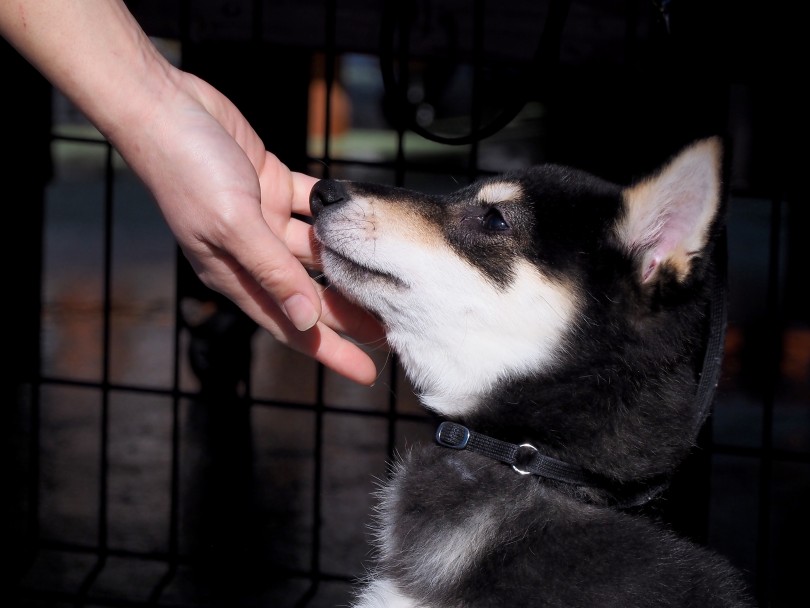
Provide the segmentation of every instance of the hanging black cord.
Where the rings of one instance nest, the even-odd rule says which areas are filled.
[[[412,17],[410,3],[387,2],[383,13],[380,47],[380,61],[383,83],[387,94],[394,100],[398,118],[408,123],[396,126],[407,128],[429,140],[443,144],[462,145],[480,141],[500,131],[514,119],[527,103],[541,78],[554,72],[558,64],[562,35],[571,0],[551,0],[543,29],[530,67],[520,80],[521,84],[516,94],[506,102],[502,110],[489,123],[474,126],[470,134],[452,137],[437,134],[419,125],[415,118],[399,110],[407,106],[407,71],[403,49],[407,49]],[[396,77],[396,65],[400,66],[401,79]],[[399,47],[395,49],[395,40],[400,40]]]

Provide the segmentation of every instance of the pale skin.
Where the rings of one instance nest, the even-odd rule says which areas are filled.
[[[152,193],[183,252],[204,284],[228,297],[261,326],[282,342],[358,383],[373,384],[377,372],[372,359],[347,334],[362,343],[382,340],[383,332],[375,320],[311,279],[305,268],[319,267],[309,225],[292,214],[309,215],[309,192],[316,178],[291,171],[269,151],[236,107],[208,83],[171,65],[157,50],[121,0],[1,0],[0,5],[0,34],[80,109],[117,150]]]

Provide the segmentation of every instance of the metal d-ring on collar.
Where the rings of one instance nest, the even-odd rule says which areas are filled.
[[[469,450],[508,464],[517,472],[524,475],[531,474],[567,483],[592,486],[597,484],[594,477],[578,466],[543,455],[536,447],[530,444],[512,444],[473,431],[458,423],[446,421],[440,424],[436,432],[436,440],[439,445],[458,450]]]
[[[531,451],[534,453],[539,454],[539,450],[531,444],[527,443],[523,443],[518,446],[519,451],[522,449]],[[515,464],[511,464],[513,470],[522,475],[528,475],[532,474],[532,471],[520,468]]]

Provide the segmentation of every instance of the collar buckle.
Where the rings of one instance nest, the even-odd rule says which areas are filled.
[[[454,449],[461,450],[466,448],[470,439],[470,430],[464,426],[450,422],[445,421],[440,424],[436,432],[435,439],[438,444],[442,446]]]

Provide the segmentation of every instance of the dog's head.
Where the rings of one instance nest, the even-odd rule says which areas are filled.
[[[685,433],[693,416],[691,401],[700,366],[695,364],[700,347],[713,239],[721,221],[721,142],[713,137],[687,147],[657,172],[625,188],[571,168],[544,165],[483,180],[448,195],[437,196],[372,184],[322,180],[312,190],[311,203],[325,274],[332,285],[382,319],[389,341],[427,408],[507,439],[543,444],[553,453],[588,466],[600,462],[614,476],[657,473],[679,459],[691,440]]]

